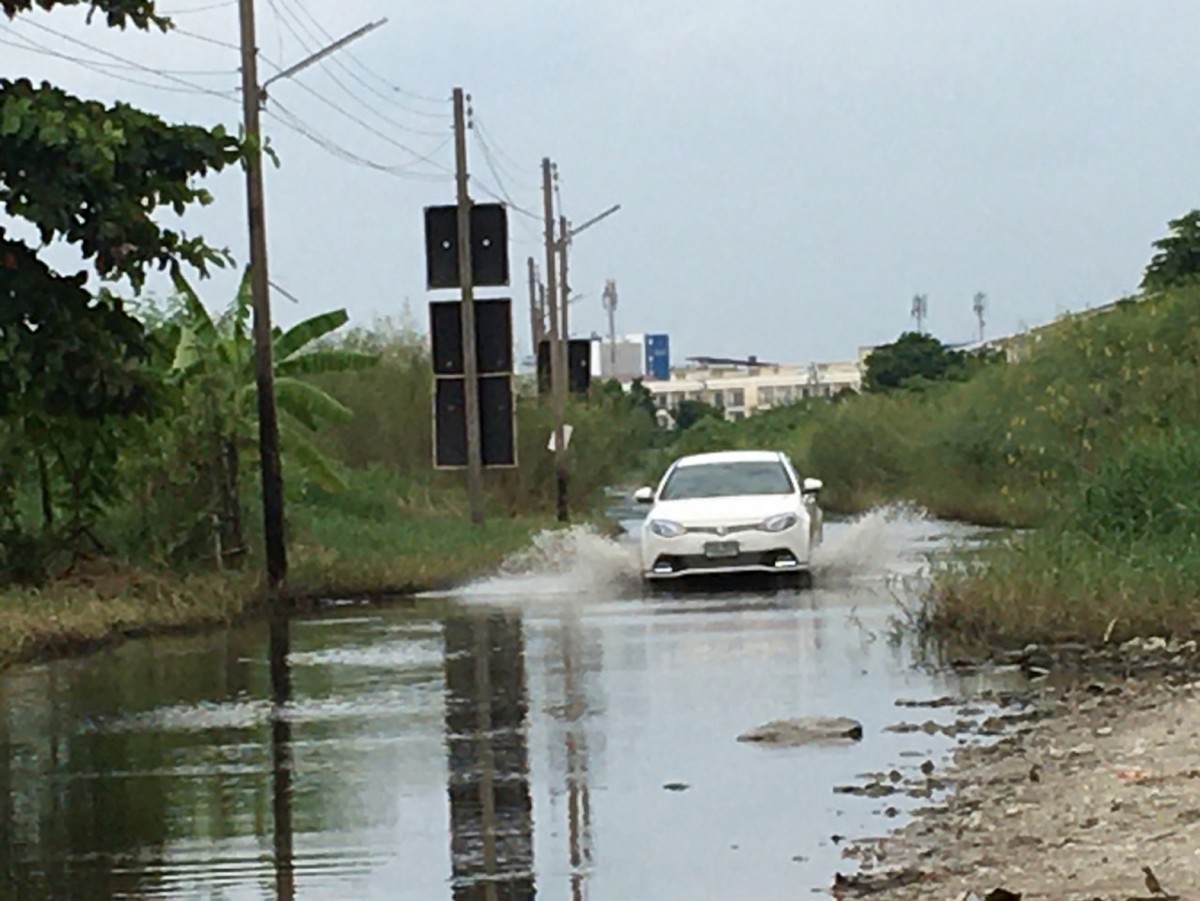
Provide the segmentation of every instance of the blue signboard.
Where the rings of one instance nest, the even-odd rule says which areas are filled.
[[[647,380],[666,381],[670,379],[670,364],[669,341],[668,334],[648,334],[645,338],[645,374]]]

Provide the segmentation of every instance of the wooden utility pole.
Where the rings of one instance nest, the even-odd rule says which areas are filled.
[[[284,535],[284,501],[274,380],[265,216],[265,203],[262,170],[262,141],[260,123],[261,90],[258,83],[256,38],[253,0],[239,0],[243,110],[247,150],[246,166],[251,279],[261,475],[268,589],[274,599],[286,576],[287,559]]]
[[[457,195],[457,238],[459,269],[462,293],[461,314],[467,453],[467,477],[471,523],[483,524],[485,516],[485,510],[482,475],[482,457],[474,308],[470,218],[471,206],[468,183],[464,97],[462,88],[455,88],[453,94]]]
[[[554,416],[554,445],[556,476],[557,517],[560,522],[568,522],[567,474],[564,419],[565,413],[565,380],[563,348],[557,276],[557,249],[555,236],[554,201],[550,158],[544,158],[542,162],[547,289],[546,296],[550,316],[550,361],[551,391]]]

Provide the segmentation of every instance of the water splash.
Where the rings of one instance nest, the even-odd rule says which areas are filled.
[[[509,557],[494,576],[468,584],[454,593],[469,600],[526,601],[538,599],[612,600],[640,593],[639,556],[637,543],[606,537],[590,526],[574,526],[566,529],[544,531],[536,535],[528,547]]]
[[[494,575],[455,589],[451,594],[465,600],[492,603],[572,603],[596,603],[642,596],[637,523],[628,523],[631,533],[615,540],[586,525],[545,531],[536,535],[528,547],[509,557]],[[833,589],[915,576],[925,568],[927,555],[964,539],[967,529],[935,519],[913,505],[898,504],[875,509],[852,520],[827,522],[824,543],[813,553],[814,581],[817,589]]]
[[[813,553],[814,578],[820,585],[879,580],[895,574],[899,570],[910,572],[914,567],[912,558],[914,547],[918,547],[943,524],[932,519],[921,509],[905,503],[873,509],[851,520],[839,523],[827,523],[825,540]]]

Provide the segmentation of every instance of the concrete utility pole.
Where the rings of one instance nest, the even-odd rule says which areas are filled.
[[[274,380],[264,197],[260,112],[263,96],[258,84],[256,34],[253,0],[239,0],[244,128],[248,150],[246,166],[247,203],[250,246],[250,270],[259,432],[259,442],[268,589],[274,596],[286,578],[287,558],[284,536],[284,501]]]
[[[554,204],[551,161],[545,157],[542,162],[547,287],[546,296],[549,310],[550,332],[550,349],[549,360],[552,402],[554,417],[554,450],[555,454],[557,517],[560,522],[568,522],[567,474],[564,419],[565,413],[565,381],[563,345],[563,336],[560,326],[557,273],[557,250],[555,238]]]
[[[471,523],[478,525],[485,521],[485,504],[482,477],[482,456],[476,349],[470,216],[472,203],[469,195],[468,183],[464,97],[462,88],[455,88],[453,94],[457,195],[457,238],[459,269],[462,295],[461,316],[467,450],[467,477]]]
[[[561,320],[564,343],[564,371],[569,372],[569,355],[568,350],[570,338],[569,314],[570,298],[568,249],[570,241],[570,234],[566,217],[560,214],[559,221],[559,235],[558,244],[560,256],[560,266]]]
[[[529,298],[529,305],[532,349],[535,365],[538,353],[538,348],[543,336],[544,324],[542,313],[539,307],[537,274],[535,261],[532,256],[527,259]]]
[[[260,113],[266,99],[265,85],[260,87],[258,80],[254,0],[239,0],[241,66],[244,128],[248,150],[246,166],[247,205],[250,246],[250,267],[261,473],[268,590],[274,598],[286,577],[287,559],[284,531],[284,498],[273,365],[273,347],[270,306],[265,215],[265,196],[262,172],[262,141]],[[361,28],[278,74],[267,82],[289,77],[383,24],[385,19]]]

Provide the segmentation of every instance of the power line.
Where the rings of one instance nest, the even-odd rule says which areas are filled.
[[[171,33],[179,34],[203,42],[233,50],[240,51],[239,45],[231,42],[216,38],[211,37],[188,29],[173,25],[171,29]],[[277,69],[280,67],[276,64],[270,63]]]
[[[227,8],[237,5],[238,0],[222,0],[222,1],[194,7],[171,10],[158,10],[159,14],[167,17],[194,14],[218,9]]]
[[[524,208],[513,200],[496,168],[491,152],[480,134],[476,131],[476,138],[489,170],[499,186],[499,194],[489,189],[485,183],[476,179],[482,190],[497,200],[501,200],[516,212],[530,219],[540,222],[542,217]]]
[[[423,154],[372,125],[360,117],[348,111],[344,107],[329,99],[300,81],[294,80],[289,82],[341,115],[382,140],[412,156],[416,162],[432,162],[427,155]]]
[[[502,160],[506,161],[518,171],[522,168],[522,164],[518,162],[504,150],[503,146],[491,136],[490,131],[476,112],[473,119],[473,127],[481,136],[485,138]],[[535,183],[521,183],[521,178],[513,176],[511,171],[507,171],[510,180],[518,183],[522,186],[534,191],[540,190]]]
[[[452,175],[452,171],[431,159],[426,159],[430,164],[442,169],[445,174],[418,171],[413,169],[413,163],[402,165],[391,165],[377,162],[346,148],[312,128],[302,119],[277,101],[273,101],[265,114],[343,161],[366,168],[395,176],[427,181],[443,181]],[[452,141],[452,136],[448,136],[443,144],[430,153],[430,157],[444,149]]]
[[[356,63],[358,67],[387,87],[394,93],[419,101],[432,104],[445,104],[449,98],[439,98],[418,94],[407,90],[377,73],[359,59],[353,51],[346,50],[344,56]],[[301,0],[292,0],[297,8],[303,13],[328,40],[333,40],[333,36],[326,30],[320,22],[307,8]],[[378,94],[382,97],[400,105],[394,98],[389,98],[384,94]],[[409,109],[408,111],[418,115],[432,115]]]
[[[55,30],[36,21],[30,21],[26,23],[32,27],[93,52],[128,65],[137,70],[152,74],[188,89],[185,93],[199,93],[234,101],[235,91],[218,91],[186,80],[168,72],[143,65]],[[48,48],[42,47],[18,32],[13,32],[9,31],[17,35],[50,55],[63,57],[91,68],[96,63],[71,58]],[[179,91],[178,88],[171,89],[161,85],[136,82],[154,88]],[[133,80],[100,70],[102,74],[122,80]]]
[[[367,81],[337,57],[333,57],[329,60],[349,77],[377,97],[411,115],[428,118],[443,119],[446,113],[417,109],[401,102]],[[306,7],[297,2],[298,7],[328,42],[335,38]],[[313,41],[321,42],[306,25],[293,15],[296,22]],[[440,105],[449,102],[447,98],[442,100],[429,99],[428,102]],[[357,61],[352,52],[347,50],[343,55]],[[393,92],[408,93],[396,86],[391,86]],[[282,20],[280,11],[276,6],[275,10],[276,18]],[[360,67],[364,65],[359,61]],[[297,40],[301,39],[296,34]]]
[[[363,107],[382,121],[399,130],[420,136],[441,137],[445,132],[436,132],[414,128],[404,124],[390,117],[376,109],[357,95],[353,90],[349,88],[330,71],[325,69],[325,73],[334,83]],[[292,34],[303,50],[311,54],[315,52],[316,48],[308,44],[289,20],[283,16],[277,3],[273,0],[268,0],[277,21]],[[343,68],[345,67],[334,57],[327,60]],[[321,61],[322,68],[325,61]],[[311,32],[307,32],[311,38]]]
[[[39,52],[49,56],[76,63],[101,74],[112,74],[104,70],[114,69],[127,71],[140,69],[137,65],[127,62],[107,62],[99,60],[90,60],[57,51],[15,32],[9,27],[4,30],[26,43],[21,44],[0,40],[3,44],[32,52]],[[229,69],[223,70],[156,69],[154,71],[163,75],[228,77],[238,75],[237,70]],[[191,89],[170,88],[134,79],[112,76],[129,82],[167,90],[176,90],[191,94]]]

